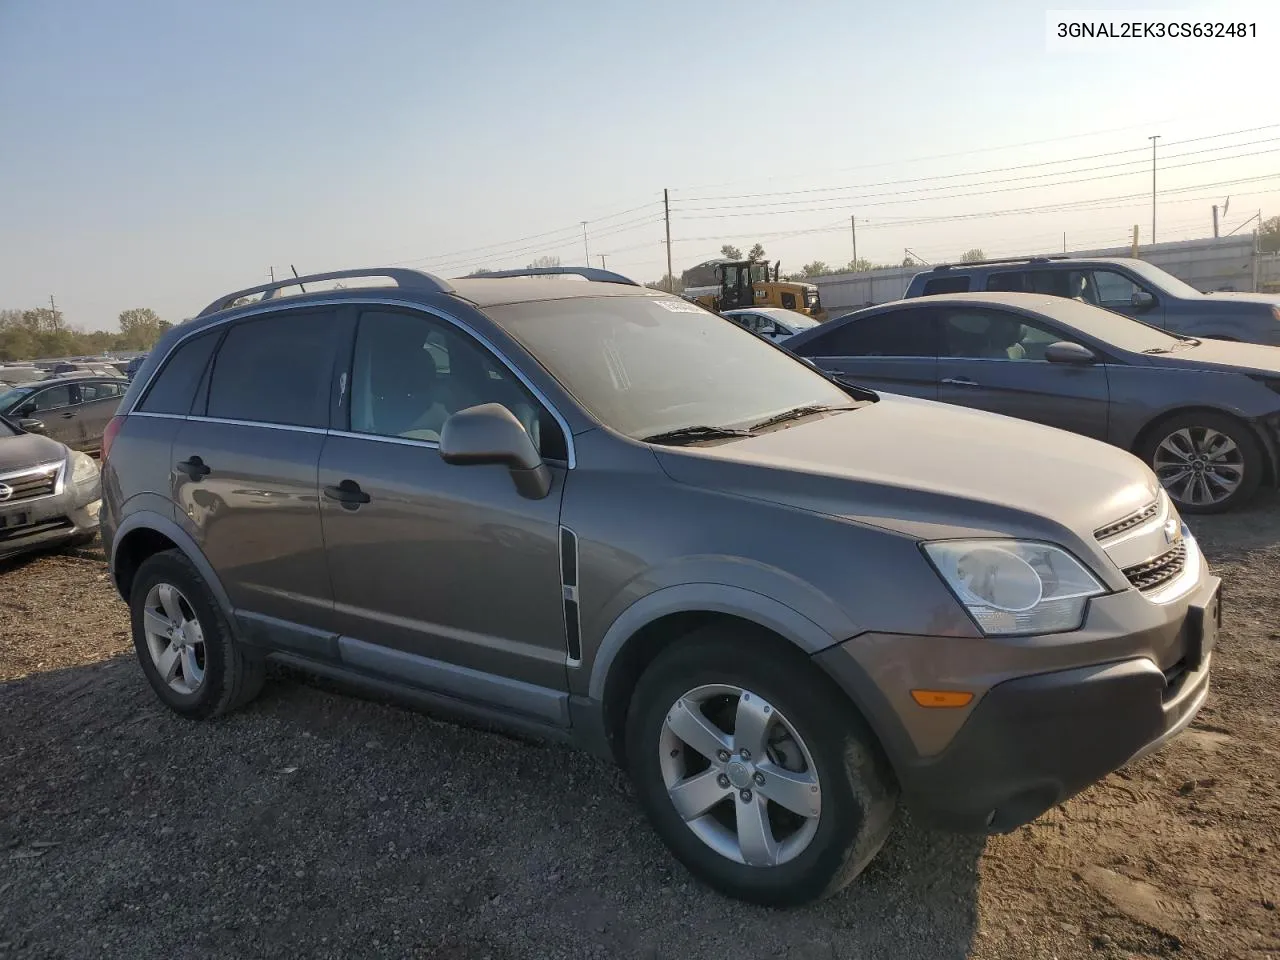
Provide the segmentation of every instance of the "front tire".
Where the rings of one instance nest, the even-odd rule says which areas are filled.
[[[1208,514],[1226,512],[1244,504],[1254,496],[1263,478],[1264,454],[1257,437],[1246,423],[1227,415],[1204,411],[1174,415],[1149,430],[1138,454],[1152,469],[1181,513]]]
[[[695,876],[730,897],[772,906],[797,905],[831,895],[847,885],[878,852],[888,833],[896,803],[896,784],[876,740],[843,694],[800,653],[772,641],[717,626],[698,631],[661,654],[642,676],[632,698],[627,727],[627,758],[640,801],[661,839]]]
[[[265,676],[265,663],[244,655],[212,593],[192,562],[179,550],[157,552],[141,564],[133,580],[130,599],[133,640],[141,667],[157,696],[176,713],[194,719],[205,719],[225,714],[248,703],[260,692]]]

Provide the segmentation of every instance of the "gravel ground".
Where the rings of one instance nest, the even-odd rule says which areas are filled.
[[[1229,592],[1211,699],[1193,728],[1164,751],[1119,773],[1012,835],[984,839],[925,832],[903,817],[879,858],[847,891],[817,906],[782,913],[729,902],[692,881],[656,842],[618,770],[567,749],[514,739],[353,697],[296,676],[279,676],[246,712],[208,725],[185,722],[159,707],[132,659],[125,610],[109,589],[101,556],[92,549],[0,564],[0,957],[378,957],[471,958],[580,957],[721,958],[745,952],[775,958],[1259,957],[1280,956],[1280,712],[1280,595],[1280,498],[1268,497],[1246,513],[1194,524]]]

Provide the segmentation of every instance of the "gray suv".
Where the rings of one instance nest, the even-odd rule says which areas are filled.
[[[1134,258],[1074,258],[1054,256],[939,265],[913,277],[903,298],[972,292],[1032,293],[1077,299],[1182,335],[1280,346],[1280,295],[1224,292],[1205,294],[1153,264]]]
[[[599,270],[560,270],[588,278],[494,277],[447,281],[413,271],[386,269],[301,277],[309,293],[281,298],[282,282],[227,295],[164,335],[133,383],[105,437],[103,537],[115,586],[129,605],[139,664],[162,702],[185,717],[210,718],[248,703],[262,686],[267,661],[289,664],[406,702],[577,744],[624,764],[657,833],[694,874],[732,896],[769,904],[799,903],[839,890],[883,844],[899,797],[923,820],[961,830],[1008,831],[1180,732],[1205,701],[1219,616],[1218,582],[1151,471],[1130,454],[1090,439],[995,415],[844,386],[764,340],[690,303]],[[318,292],[315,284],[354,276],[384,278],[385,285]]]

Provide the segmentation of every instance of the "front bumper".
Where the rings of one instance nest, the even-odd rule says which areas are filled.
[[[1028,822],[1126,763],[1159,749],[1191,723],[1207,697],[1213,652],[1197,646],[1195,654],[1161,668],[1152,657],[1142,655],[1005,679],[986,690],[941,750],[923,756],[906,737],[875,723],[875,710],[868,711],[895,768],[906,804],[919,820],[948,830],[1004,832]],[[1219,617],[1219,579],[1205,574],[1179,608],[1177,629],[1190,651],[1199,616]],[[869,691],[851,689],[847,660],[832,658],[824,666],[855,697]],[[924,714],[939,715],[950,711],[920,709]]]
[[[34,500],[3,504],[0,508],[0,516],[7,521],[0,531],[0,560],[31,551],[51,548],[91,535],[98,530],[101,504],[99,482],[77,486],[68,483],[63,492]]]

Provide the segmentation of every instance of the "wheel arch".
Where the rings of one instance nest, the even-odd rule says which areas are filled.
[[[609,751],[619,763],[625,763],[625,726],[634,688],[646,668],[666,649],[687,635],[715,623],[731,624],[760,639],[809,658],[845,639],[833,637],[820,625],[777,599],[738,587],[721,584],[697,583],[669,587],[643,597],[620,615],[607,632],[594,659],[587,696],[597,705]],[[849,697],[851,707],[860,714],[870,730],[879,738],[877,726],[860,703]],[[813,667],[840,689],[844,689],[819,661]]]
[[[134,513],[123,521],[113,537],[109,568],[113,583],[123,600],[129,602],[133,579],[138,569],[145,560],[156,553],[171,549],[180,550],[196,568],[209,587],[216,601],[229,622],[233,622],[231,605],[227,594],[214,570],[189,534],[170,519],[148,510]]]
[[[1264,454],[1264,467],[1263,484],[1274,487],[1280,480],[1280,450],[1275,439],[1261,425],[1257,420],[1242,415],[1237,411],[1204,404],[1191,404],[1163,411],[1148,419],[1135,434],[1129,451],[1141,458],[1143,450],[1161,426],[1174,419],[1199,413],[1207,413],[1231,419],[1242,424],[1259,444]]]

